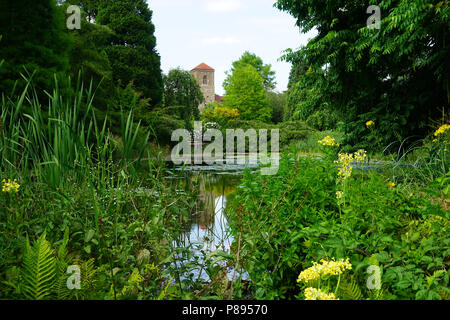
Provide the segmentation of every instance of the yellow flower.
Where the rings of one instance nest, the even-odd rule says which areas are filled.
[[[313,266],[301,272],[298,277],[297,282],[303,282],[307,283],[311,281],[315,281],[326,276],[341,275],[346,269],[351,270],[353,265],[349,262],[349,258],[346,259],[340,259],[339,261],[329,260],[322,259],[320,264],[313,262]]]
[[[330,137],[331,136],[327,136],[323,139],[318,141],[318,143],[324,146],[338,146],[340,145],[336,143],[334,138]]]
[[[367,157],[367,154],[365,150],[361,149],[362,150],[359,150],[353,154],[339,154],[338,156],[338,160],[334,162],[337,163],[341,165],[341,166],[338,170],[338,180],[342,181],[345,180],[351,176],[353,168],[352,168],[351,164],[355,161],[356,163],[360,162],[364,162]]]
[[[374,125],[375,124],[374,121],[370,120],[371,121],[366,122],[366,127],[368,128]]]
[[[20,187],[19,183],[18,185],[16,178],[13,182],[9,179],[6,181],[4,178],[2,182],[3,183],[2,190],[2,192],[7,193],[17,193]]]
[[[335,297],[334,293],[327,294],[327,293],[315,288],[309,287],[307,288],[306,288],[304,293],[305,295],[305,300],[337,300],[336,295]]]
[[[361,149],[359,150],[358,151],[354,153],[354,158],[356,162],[364,162],[367,157],[367,152],[365,150]]]
[[[336,197],[338,200],[342,199],[344,193],[341,191],[337,191],[336,193]]]
[[[438,142],[438,139],[433,139],[432,143],[433,142],[434,143]]]
[[[446,124],[442,125],[439,129],[435,131],[434,135],[437,136],[443,134],[448,130],[450,129],[450,124]]]
[[[352,168],[351,164],[353,161],[353,155],[351,154],[339,154],[338,157],[338,161],[334,161],[342,166],[338,169],[338,180],[342,180],[341,181],[345,180],[351,176],[353,168]]]
[[[391,189],[395,187],[397,185],[393,182],[390,182],[388,185],[389,188]]]

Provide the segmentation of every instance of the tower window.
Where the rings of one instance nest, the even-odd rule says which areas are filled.
[[[203,85],[207,85],[207,77],[206,74],[203,78]]]

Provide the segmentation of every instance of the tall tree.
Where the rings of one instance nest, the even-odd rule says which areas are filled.
[[[346,142],[357,147],[371,147],[364,123],[369,120],[375,121],[377,130],[382,137],[384,145],[415,135],[422,136],[427,133],[428,120],[441,116],[440,109],[449,105],[450,95],[449,81],[450,69],[449,25],[450,21],[450,10],[449,6],[437,7],[439,0],[403,0],[378,2],[382,12],[381,29],[369,28],[366,23],[369,16],[366,12],[372,1],[357,0],[353,1],[317,0],[278,0],[276,6],[295,17],[302,32],[307,32],[315,28],[319,34],[299,51],[290,55],[290,59],[304,58],[306,64],[316,70],[324,70],[324,75],[316,85],[318,95],[332,107],[339,110],[345,117]],[[425,2],[434,4],[430,8]]]
[[[242,64],[244,65],[237,66],[224,82],[224,86],[226,93],[224,99],[224,106],[233,109],[238,109],[242,120],[259,120],[267,122],[271,121],[271,109],[266,94],[263,78],[259,72],[251,65],[247,64]]]
[[[162,103],[163,85],[160,61],[160,57],[156,50],[156,39],[154,35],[155,28],[152,22],[152,12],[149,8],[145,0],[103,0],[100,3],[96,21],[100,24],[108,26],[114,33],[110,40],[111,45],[106,47],[106,49],[113,72],[114,81],[123,88],[132,82],[137,91],[142,92],[144,96],[151,99],[150,104],[155,107]]]
[[[240,59],[232,63],[232,67],[229,73],[232,73],[238,68],[245,65],[251,65],[256,69],[263,79],[263,83],[266,90],[271,90],[275,89],[276,84],[275,79],[275,72],[271,69],[271,65],[266,65],[261,58],[250,52],[246,51],[240,58]]]
[[[101,110],[104,113],[113,109],[118,109],[116,101],[116,92],[113,81],[112,72],[112,68],[105,50],[109,39],[114,34],[108,27],[89,22],[88,15],[84,10],[82,10],[81,30],[69,30],[68,32],[72,37],[72,44],[70,52],[70,73],[72,77],[76,79],[80,71],[82,71],[83,80],[85,85],[89,85],[92,80],[96,92],[93,105],[97,110]],[[66,7],[71,3],[67,2],[63,5]]]
[[[24,72],[24,67],[29,73],[36,72],[33,84],[40,89],[50,89],[53,85],[53,74],[68,70],[68,51],[70,40],[63,30],[65,26],[64,16],[61,8],[57,7],[55,0],[37,0],[33,1],[21,0],[0,0],[0,34],[2,38],[0,45],[0,60],[4,59],[5,63],[0,70],[0,91],[9,93],[16,80],[21,78],[19,73]]]
[[[182,106],[181,112],[178,116],[182,119],[198,119],[199,115],[199,111],[198,106],[204,101],[204,97],[196,80],[190,72],[179,69],[170,70],[167,76],[163,76],[164,80],[164,97],[166,106]]]
[[[99,7],[102,0],[72,0],[68,1],[65,1],[72,5],[76,5],[78,6],[85,12],[87,20],[90,22],[95,22],[98,12]]]

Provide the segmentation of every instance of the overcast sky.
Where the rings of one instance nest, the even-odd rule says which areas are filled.
[[[225,78],[225,71],[229,70],[233,61],[238,59],[247,50],[261,57],[266,64],[271,64],[273,69],[276,73],[277,91],[286,91],[291,64],[278,61],[283,51],[288,48],[297,48],[305,44],[312,34],[303,35],[295,25],[295,19],[273,7],[275,0],[147,0],[150,8],[153,12],[153,22],[156,28],[157,49],[161,57],[162,70],[165,74],[171,69],[178,67],[189,71],[203,62],[215,69],[215,85],[217,94],[224,95],[222,84]]]

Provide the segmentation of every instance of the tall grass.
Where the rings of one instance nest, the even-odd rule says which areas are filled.
[[[3,95],[1,100],[0,127],[0,143],[1,171],[4,175],[15,176],[25,173],[20,177],[24,180],[30,179],[45,182],[54,187],[60,187],[65,182],[78,180],[82,178],[90,177],[98,184],[109,184],[114,182],[113,171],[115,166],[113,156],[117,147],[113,137],[107,128],[107,118],[102,124],[98,124],[93,107],[94,91],[92,84],[86,89],[79,76],[73,93],[63,94],[56,77],[52,94],[46,92],[48,100],[45,105],[40,101],[32,84],[32,78],[26,79],[26,84],[21,93],[10,97]],[[124,149],[120,160],[122,169],[134,172],[136,164],[140,163],[139,159],[146,145],[137,146],[137,137],[141,130],[140,124],[134,125],[132,111],[127,115],[121,113],[122,130]],[[93,167],[95,169],[96,177],[91,177]],[[132,158],[137,148],[137,159]],[[71,87],[70,77],[67,84]],[[133,110],[132,104],[129,109]]]

